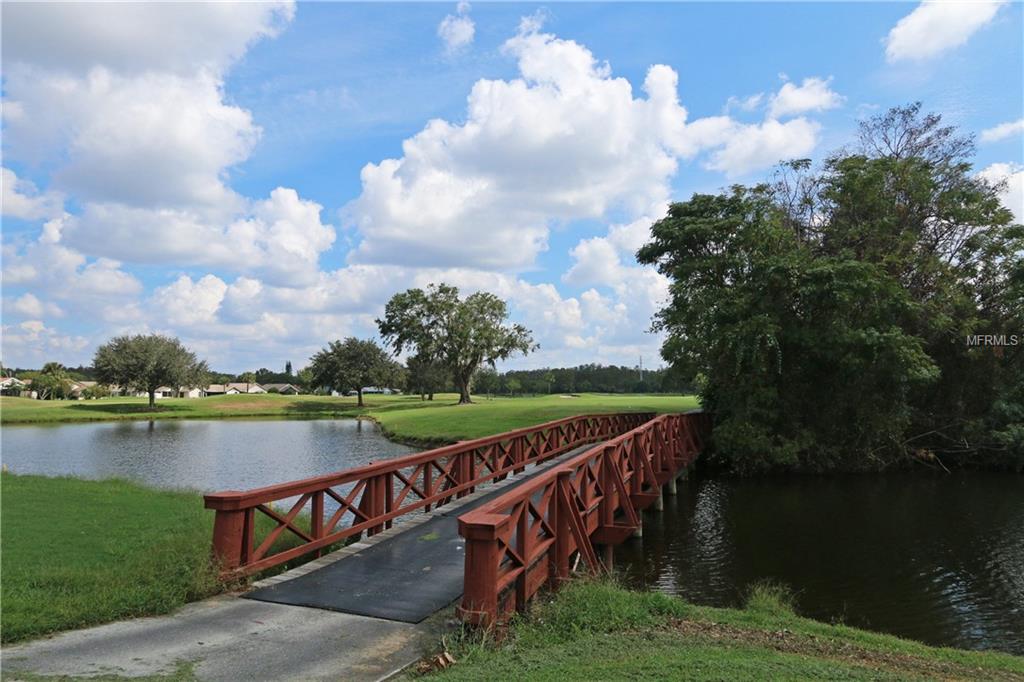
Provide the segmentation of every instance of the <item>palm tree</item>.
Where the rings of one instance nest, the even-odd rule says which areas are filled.
[[[38,392],[39,399],[45,399],[55,397],[58,392],[63,396],[66,392],[66,388],[69,381],[66,369],[63,365],[57,362],[48,362],[43,367],[37,379],[33,382],[33,386]]]

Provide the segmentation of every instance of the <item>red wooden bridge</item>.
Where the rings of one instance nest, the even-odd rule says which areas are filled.
[[[591,573],[603,570],[598,551],[610,558],[610,549],[641,527],[641,510],[660,502],[663,486],[675,493],[675,482],[699,454],[710,423],[703,413],[656,415],[644,413],[589,415],[572,417],[322,476],[242,492],[228,491],[205,496],[206,507],[216,510],[212,548],[226,578],[250,575],[359,537],[377,535],[405,517],[432,512],[433,531],[423,534],[395,529],[388,545],[374,546],[357,566],[343,560],[291,581],[252,593],[253,598],[387,617],[390,612],[372,601],[406,598],[399,588],[404,580],[414,589],[432,581],[444,583],[420,609],[396,617],[414,623],[463,594],[459,612],[464,621],[487,626],[501,623],[510,612],[521,610],[544,585],[557,586],[579,562]],[[499,493],[477,495],[459,505],[457,522],[444,511],[445,506],[491,484],[521,474]],[[444,539],[445,531],[453,535],[448,544],[429,546],[422,539]],[[288,533],[292,543],[279,542]]]

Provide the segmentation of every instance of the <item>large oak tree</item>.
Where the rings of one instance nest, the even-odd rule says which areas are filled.
[[[361,340],[350,336],[343,341],[338,340],[330,342],[328,346],[313,356],[309,367],[312,383],[317,387],[331,388],[340,392],[356,391],[358,398],[358,406],[363,407],[363,389],[370,386],[391,387],[402,384],[404,370],[400,364],[393,360],[385,350],[372,340]]]
[[[470,392],[473,375],[484,364],[492,366],[499,360],[505,359],[518,352],[526,354],[537,348],[528,329],[518,324],[506,324],[509,312],[506,303],[492,293],[478,292],[460,300],[458,288],[442,283],[430,285],[426,291],[416,288],[397,294],[388,302],[383,319],[377,320],[382,337],[388,341],[397,354],[410,349],[421,359],[438,363],[448,370],[460,394],[459,404],[472,403]]]
[[[194,353],[184,347],[178,339],[155,334],[116,337],[97,349],[93,362],[97,378],[102,383],[144,391],[148,394],[150,408],[155,407],[155,390],[164,385],[174,388],[199,386],[206,383],[208,371],[205,361],[199,361]]]

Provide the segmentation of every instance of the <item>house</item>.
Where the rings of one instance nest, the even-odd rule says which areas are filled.
[[[31,382],[23,381],[14,377],[5,377],[0,380],[0,394],[7,395],[21,395],[22,391],[26,390]]]
[[[258,383],[234,382],[226,384],[225,389],[225,394],[263,394],[268,392]]]
[[[188,398],[198,398],[207,395],[206,389],[199,387],[186,387],[184,386],[179,388],[178,395],[179,397]]]
[[[277,393],[287,395],[295,395],[301,393],[301,389],[299,387],[289,383],[269,383],[260,385],[269,393]]]
[[[220,395],[224,395],[226,392],[226,388],[224,384],[209,384],[204,390],[206,396]]]
[[[73,380],[69,382],[68,397],[75,399],[81,399],[86,391],[98,385],[98,382],[94,381],[83,381]]]

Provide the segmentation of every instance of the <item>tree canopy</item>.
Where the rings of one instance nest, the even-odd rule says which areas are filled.
[[[426,291],[416,288],[394,295],[387,304],[383,319],[377,320],[381,335],[398,354],[410,349],[423,360],[437,363],[448,370],[460,394],[460,404],[471,403],[470,389],[474,373],[483,363],[492,366],[499,360],[505,359],[518,352],[526,354],[537,348],[528,329],[519,324],[507,325],[508,311],[506,303],[492,293],[478,292],[460,300],[458,288],[443,283],[430,285]]]
[[[99,347],[94,355],[93,366],[98,380],[103,383],[148,392],[150,409],[154,407],[156,389],[165,385],[174,388],[199,386],[206,384],[208,368],[205,361],[199,361],[194,353],[184,347],[178,339],[154,334],[116,337]]]
[[[971,173],[972,141],[915,105],[895,109],[862,123],[855,148],[832,155],[816,170],[807,160],[784,164],[772,183],[751,187],[735,186],[720,195],[695,194],[689,201],[672,204],[637,257],[671,278],[671,299],[654,324],[667,333],[662,356],[685,375],[700,378],[703,405],[715,414],[715,458],[739,472],[750,472],[779,467],[809,470],[882,468],[896,461],[924,461],[936,466],[983,461],[1024,468],[1024,369],[1020,344],[996,348],[972,348],[966,341],[972,334],[1019,335],[1024,328],[1024,230],[999,201],[999,188]]]
[[[358,398],[358,405],[363,406],[363,389],[371,386],[388,387],[400,385],[403,381],[403,367],[392,359],[385,349],[372,340],[361,340],[350,336],[343,341],[338,340],[330,342],[328,346],[314,355],[309,366],[311,380],[314,386],[334,389],[340,392],[356,391]]]

